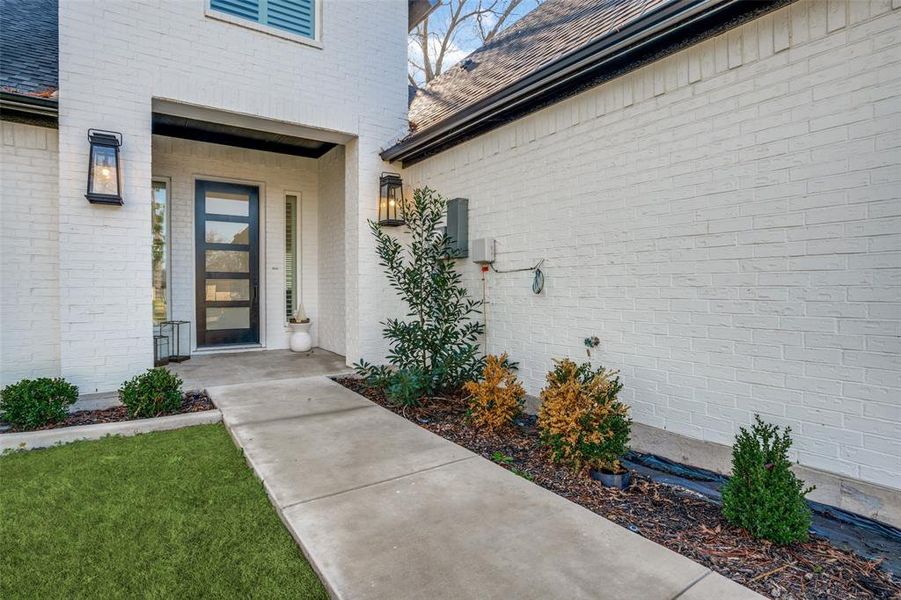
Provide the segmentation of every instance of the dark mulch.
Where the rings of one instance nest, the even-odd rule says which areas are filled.
[[[128,415],[125,406],[116,406],[111,408],[96,410],[84,410],[71,413],[66,419],[29,431],[36,431],[83,425],[106,423],[135,420]],[[198,412],[215,409],[214,405],[206,391],[195,391],[185,392],[181,407],[176,411],[155,416],[162,416]],[[6,432],[10,433],[22,431],[10,427]]]
[[[395,406],[387,401],[382,391],[354,378],[338,378],[338,382],[390,410],[441,436],[496,462],[497,452],[505,456],[502,466],[608,519],[696,561],[764,595],[781,600],[792,598],[901,599],[901,582],[879,567],[879,561],[869,561],[853,553],[833,547],[827,540],[814,536],[806,543],[781,546],[753,538],[744,531],[727,523],[716,504],[690,490],[651,481],[633,472],[633,484],[625,491],[605,488],[587,476],[553,464],[539,442],[534,420],[526,417],[501,435],[480,432],[465,424],[465,401],[462,395],[434,399],[417,408]]]

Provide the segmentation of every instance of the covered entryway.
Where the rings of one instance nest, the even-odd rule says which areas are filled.
[[[154,101],[152,142],[154,321],[179,320],[191,322],[190,343],[194,364],[202,353],[288,349],[292,328],[291,319],[300,308],[310,318],[313,347],[342,356],[346,353],[345,265],[346,167],[344,142],[349,136],[208,109]]]

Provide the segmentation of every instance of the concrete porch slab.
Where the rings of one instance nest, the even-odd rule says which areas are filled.
[[[349,371],[344,357],[315,347],[311,352],[295,353],[288,350],[262,350],[235,352],[223,352],[195,354],[187,361],[180,363],[171,363],[166,366],[184,380],[184,389],[203,389],[216,386],[335,374]]]

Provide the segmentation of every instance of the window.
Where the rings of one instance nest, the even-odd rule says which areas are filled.
[[[317,0],[209,0],[209,6],[212,11],[253,22],[279,30],[314,40],[316,39],[316,6]]]
[[[153,179],[152,184],[152,280],[153,287],[152,302],[153,323],[157,323],[169,319],[169,249],[168,245],[169,235],[169,204],[168,200],[169,184],[168,180],[162,179]]]
[[[290,194],[285,197],[285,215],[286,219],[285,238],[285,307],[287,320],[292,317],[297,306],[298,287],[297,282],[298,277],[297,270],[297,226],[298,196]]]

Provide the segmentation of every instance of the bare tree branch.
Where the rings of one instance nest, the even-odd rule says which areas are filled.
[[[489,30],[487,34],[482,35],[482,43],[489,43],[502,29],[507,20],[513,12],[522,2],[522,0],[510,0],[506,7],[499,14],[493,13],[496,14],[496,18],[494,26]],[[481,24],[480,26],[480,33],[481,31]]]
[[[439,7],[410,34],[409,80],[422,84],[426,84],[444,72],[450,60],[456,61],[461,51],[467,51],[489,42],[506,27],[531,8],[538,5],[543,0],[441,0]],[[462,34],[465,47],[458,47],[457,42]],[[415,60],[413,56],[420,56],[422,61]]]

